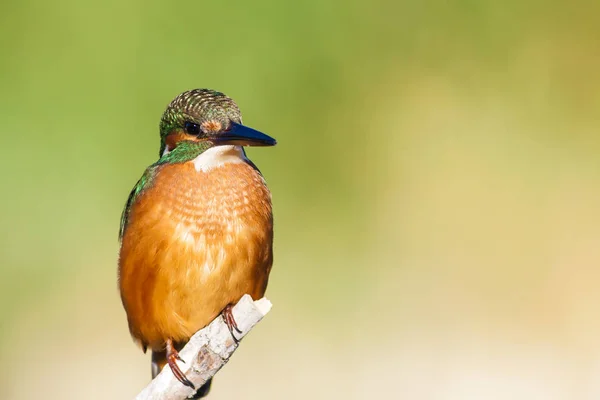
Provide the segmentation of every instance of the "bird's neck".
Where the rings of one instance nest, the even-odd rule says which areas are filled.
[[[182,163],[193,160],[201,154],[210,149],[211,143],[206,142],[180,141],[173,150],[167,151],[169,150],[164,151],[157,164],[171,164]]]
[[[192,161],[196,170],[206,172],[212,169],[228,163],[238,163],[249,162],[242,147],[233,145],[227,145],[208,147],[211,145],[204,142],[180,142],[174,150],[165,152],[157,164],[167,164],[182,163]]]
[[[212,147],[197,156],[193,160],[194,165],[196,170],[206,172],[214,168],[219,167],[225,164],[234,163],[238,163],[249,162],[242,147],[233,145],[223,145],[221,146]]]

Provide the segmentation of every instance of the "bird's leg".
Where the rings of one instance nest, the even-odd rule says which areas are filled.
[[[233,338],[236,344],[240,342],[239,341],[234,334],[234,330],[241,335],[242,331],[238,327],[233,315],[232,311],[233,307],[230,303],[222,310],[222,315],[223,319],[229,330],[231,335]]]
[[[176,362],[178,360],[184,363],[184,360],[180,357],[178,352],[175,348],[171,339],[168,339],[166,343],[166,354],[167,362],[174,376],[183,384],[193,389],[196,389],[192,382],[188,380],[184,373],[180,369]]]

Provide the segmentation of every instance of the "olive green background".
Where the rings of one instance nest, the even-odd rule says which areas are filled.
[[[183,90],[205,86],[225,92],[240,104],[246,124],[278,138],[278,146],[247,151],[265,175],[273,194],[276,222],[275,264],[267,294],[275,307],[215,379],[211,399],[596,399],[600,397],[600,290],[600,3],[596,1],[438,1],[316,1],[26,1],[0,3],[0,119],[2,127],[0,257],[0,399],[130,399],[149,381],[149,359],[131,341],[116,287],[117,234],[120,214],[128,193],[147,165],[158,159],[158,121],[166,103]]]

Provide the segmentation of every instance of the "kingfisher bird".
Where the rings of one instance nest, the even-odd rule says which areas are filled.
[[[121,219],[119,236],[120,250],[118,266],[119,288],[131,335],[144,351],[149,347],[152,352],[152,378],[167,364],[181,383],[195,389],[175,361],[182,361],[177,353],[194,334],[221,314],[235,340],[236,323],[231,312],[232,306],[246,293],[256,300],[264,296],[273,261],[273,223],[271,194],[260,171],[247,157],[243,146],[273,146],[277,142],[272,137],[243,125],[241,113],[236,103],[222,93],[207,89],[194,89],[180,94],[171,101],[161,117],[159,159],[147,168],[129,195]],[[196,398],[202,397],[209,392],[211,380],[196,391]]]

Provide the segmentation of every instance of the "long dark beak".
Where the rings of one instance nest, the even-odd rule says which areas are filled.
[[[211,139],[216,145],[224,145],[228,144],[246,146],[273,146],[277,143],[275,139],[254,129],[232,122],[228,130],[219,133]]]

